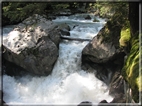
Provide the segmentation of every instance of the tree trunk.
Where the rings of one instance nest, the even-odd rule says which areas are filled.
[[[139,32],[139,2],[129,2],[129,17],[131,32],[131,36],[135,36],[134,35],[138,30]]]

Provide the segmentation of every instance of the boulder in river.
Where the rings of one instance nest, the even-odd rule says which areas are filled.
[[[65,23],[63,24],[62,24],[59,26],[61,34],[64,36],[70,36],[70,32],[68,31],[70,31],[70,27]]]
[[[44,17],[36,14],[32,16],[23,21],[22,23],[18,24],[16,28],[8,34],[7,39],[6,37],[3,41],[3,51],[4,49],[3,57],[4,59],[17,65],[28,71],[38,75],[46,75],[50,74],[55,63],[58,57],[58,50],[60,39],[60,30],[64,27],[60,27],[51,21],[46,20]]]
[[[90,15],[88,15],[84,18],[87,20],[90,20],[91,19]]]
[[[86,46],[83,50],[82,53],[82,68],[86,70],[87,70],[91,67],[92,67],[97,71],[97,75],[96,76],[100,79],[104,81],[107,79],[109,79],[108,76],[108,75],[111,71],[112,73],[121,68],[122,68],[125,54],[123,50],[119,47],[119,42],[121,27],[121,25],[117,25],[117,21],[119,20],[111,20],[106,23],[106,24],[100,31]],[[106,78],[104,79],[103,77],[108,77]]]

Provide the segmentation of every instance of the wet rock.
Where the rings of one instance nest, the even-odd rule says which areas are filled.
[[[103,100],[99,103],[109,103],[105,100]]]
[[[100,106],[109,105],[109,104],[106,100],[102,100],[97,106]]]
[[[6,74],[10,76],[22,76],[29,73],[27,72],[29,71],[27,71],[23,68],[19,66],[12,62],[7,61],[6,59],[2,58],[2,73],[3,75]]]
[[[115,97],[112,101],[108,103],[106,100],[102,100],[98,105],[99,106],[105,106],[103,105],[110,106],[122,106],[122,103],[126,103],[126,99],[124,95],[122,94],[117,94],[117,96],[115,96]]]
[[[90,15],[88,15],[84,18],[87,20],[90,20],[91,19]]]
[[[59,27],[59,29],[62,35],[65,36],[70,36],[70,32],[68,31],[70,31],[70,27],[65,23],[66,24],[61,24]]]
[[[125,54],[123,50],[119,48],[119,40],[120,36],[121,26],[115,24],[117,20],[110,20],[112,21],[108,21],[106,24],[100,31],[86,46],[83,50],[82,53],[82,67],[84,70],[88,70],[90,67],[97,71],[95,76],[104,81],[109,78],[109,74],[121,69],[122,68]]]
[[[76,106],[93,106],[93,104],[89,101],[84,101],[82,102],[78,105]]]
[[[114,44],[112,44],[114,43],[110,41],[108,42],[103,40],[104,38],[100,36],[100,37],[97,36],[93,38],[91,42],[87,44],[87,46],[83,49],[82,53],[84,57],[82,58],[88,60],[89,60],[95,63],[105,63],[110,60],[111,60],[117,56],[115,55],[120,55],[118,54],[122,52],[121,49],[117,49],[120,48]]]
[[[115,72],[110,83],[110,87],[109,94],[114,96],[118,94],[124,94],[124,80],[120,72],[116,71],[118,72]]]
[[[120,94],[115,95],[114,99],[109,103],[126,103],[126,98],[124,94],[120,93]]]
[[[50,74],[55,63],[58,57],[58,50],[60,39],[60,32],[59,27],[59,26],[50,21],[46,20],[45,18],[41,16],[36,14],[36,15],[30,17],[23,21],[22,23],[18,24],[16,28],[8,34],[7,38],[3,41],[3,50],[4,48],[3,58],[8,61],[11,62],[34,74],[41,75],[46,75]],[[60,28],[64,28],[62,27],[60,27]]]
[[[113,96],[115,98],[109,103],[126,103],[126,97],[124,89],[124,80],[120,72],[118,71],[117,70],[114,74],[110,83],[110,87],[109,94]]]
[[[119,40],[120,36],[121,26],[117,25],[114,24],[117,22],[108,21],[106,24],[100,31],[97,35],[97,36],[94,37],[91,42],[88,43],[84,49],[83,48],[82,55],[84,56],[83,59],[89,60],[95,63],[105,63],[110,60],[114,58],[115,56],[121,52],[122,52],[120,48],[119,47]]]
[[[110,88],[109,93],[113,98],[113,100],[112,101],[108,103],[106,100],[102,100],[99,104],[98,106],[104,106],[102,105],[107,103],[107,105],[117,106],[120,106],[121,103],[126,103],[126,96],[124,90],[124,83],[123,82],[124,80],[122,76],[119,71],[117,71],[111,76],[113,76],[110,83]],[[117,103],[117,105],[116,104],[114,105],[111,103]]]

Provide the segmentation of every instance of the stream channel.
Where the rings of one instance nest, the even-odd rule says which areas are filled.
[[[7,75],[3,75],[3,88],[4,96],[3,98],[6,103],[10,105],[15,104],[29,104],[33,105],[34,104],[38,105],[39,104],[62,105],[72,104],[77,105],[83,101],[89,101],[93,103],[93,104],[97,104],[102,100],[106,99],[108,103],[109,102],[114,98],[109,95],[108,86],[100,80],[95,77],[94,73],[85,72],[87,71],[81,69],[81,55],[82,49],[86,46],[89,41],[84,41],[66,40],[62,40],[62,41],[59,46],[59,57],[56,63],[52,72],[49,76],[45,77],[37,77],[30,75],[28,75],[20,77],[12,77]],[[90,15],[92,19],[86,21],[84,17],[88,14],[75,14],[77,15],[67,16],[61,16],[52,21],[58,24],[65,23],[67,23],[70,27],[70,37],[75,38],[85,39],[89,39],[91,40],[100,30],[105,24],[105,20],[100,18],[96,17],[100,22],[93,22],[93,20],[95,16],[94,15]],[[13,26],[8,26],[10,27],[4,27],[3,30],[3,36],[5,36],[11,31]]]

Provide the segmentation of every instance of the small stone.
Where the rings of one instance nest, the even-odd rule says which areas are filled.
[[[82,102],[78,105],[76,106],[93,106],[91,102],[89,101],[84,101]]]
[[[90,15],[87,15],[85,18],[85,19],[90,20],[91,19]]]

